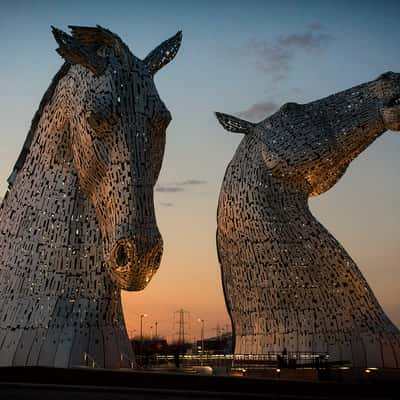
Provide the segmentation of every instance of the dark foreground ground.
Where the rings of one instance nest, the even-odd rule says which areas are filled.
[[[228,377],[187,375],[175,373],[164,374],[148,372],[118,371],[91,369],[69,369],[38,367],[1,367],[0,372],[0,399],[19,399],[92,400],[117,400],[134,399],[140,400],[167,399],[171,400],[180,399],[262,399],[314,399],[400,399],[400,382],[393,381],[389,382],[345,383],[292,381],[280,379],[261,379],[245,377]]]

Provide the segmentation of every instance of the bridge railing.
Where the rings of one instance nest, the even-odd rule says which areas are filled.
[[[89,366],[93,368],[100,368],[100,366],[90,354],[86,352],[84,352],[83,358],[86,366]]]
[[[214,366],[237,367],[249,367],[257,369],[270,368],[276,366],[293,366],[297,367],[306,366],[315,367],[329,361],[329,355],[325,353],[307,352],[287,352],[285,355],[280,352],[270,352],[262,355],[248,354],[197,354],[193,355],[187,354],[183,355],[179,355],[180,364],[184,366],[207,365]],[[176,355],[157,355],[155,358],[156,362],[160,364],[168,362],[172,363],[176,362]]]
[[[130,366],[131,369],[136,368],[138,366],[135,359],[130,358],[129,356],[124,353],[121,353],[120,355],[121,367],[124,361],[124,360],[128,362]]]

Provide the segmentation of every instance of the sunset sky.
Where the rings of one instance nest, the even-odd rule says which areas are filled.
[[[174,117],[167,131],[166,152],[155,198],[158,224],[164,240],[164,253],[160,269],[146,289],[141,292],[124,292],[123,300],[128,329],[132,334],[138,334],[140,314],[145,312],[144,332],[149,335],[151,326],[158,320],[159,332],[171,339],[177,328],[173,323],[173,312],[181,308],[190,311],[188,327],[191,339],[200,335],[199,317],[205,320],[206,336],[214,335],[216,324],[229,324],[222,293],[215,241],[217,199],[224,171],[241,139],[240,135],[227,133],[216,121],[213,110],[234,114],[253,121],[262,120],[287,101],[308,102],[375,78],[389,70],[400,72],[400,2],[396,1],[217,1],[72,1],[2,1],[0,11],[0,197],[6,192],[6,180],[17,157],[43,93],[63,61],[54,50],[57,46],[50,31],[50,24],[66,31],[68,25],[101,25],[117,33],[138,57],[143,57],[158,44],[179,30],[183,30],[183,44],[175,60],[157,74],[155,80],[160,95]],[[310,201],[312,212],[344,246],[357,263],[389,317],[400,327],[400,133],[387,132],[353,162],[340,182],[328,192]]]

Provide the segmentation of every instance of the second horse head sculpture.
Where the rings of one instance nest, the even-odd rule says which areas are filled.
[[[221,113],[216,113],[218,120],[225,129],[245,135],[226,171],[220,194],[218,213],[217,244],[226,301],[231,316],[236,342],[236,353],[261,354],[286,351],[310,353],[314,352],[329,353],[332,360],[348,361],[357,366],[400,367],[400,333],[383,311],[357,266],[344,249],[312,215],[308,206],[308,198],[325,192],[337,182],[351,162],[376,139],[387,130],[400,131],[400,73],[387,72],[375,80],[307,104],[287,103],[271,116],[258,123],[253,123]]]

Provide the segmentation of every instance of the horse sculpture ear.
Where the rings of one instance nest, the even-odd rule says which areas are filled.
[[[180,47],[182,40],[182,31],[178,31],[175,35],[163,42],[146,56],[147,57],[143,60],[151,74],[155,75],[154,74],[173,59],[177,53]]]
[[[84,45],[78,40],[64,32],[52,26],[52,33],[59,46],[60,47],[56,50],[69,64],[79,64],[87,68],[98,76],[102,74],[106,68],[107,64],[106,59],[100,56],[90,47]]]
[[[246,134],[250,132],[257,124],[252,123],[230,115],[222,113],[216,112],[215,113],[215,114],[218,120],[225,129],[232,132]]]

